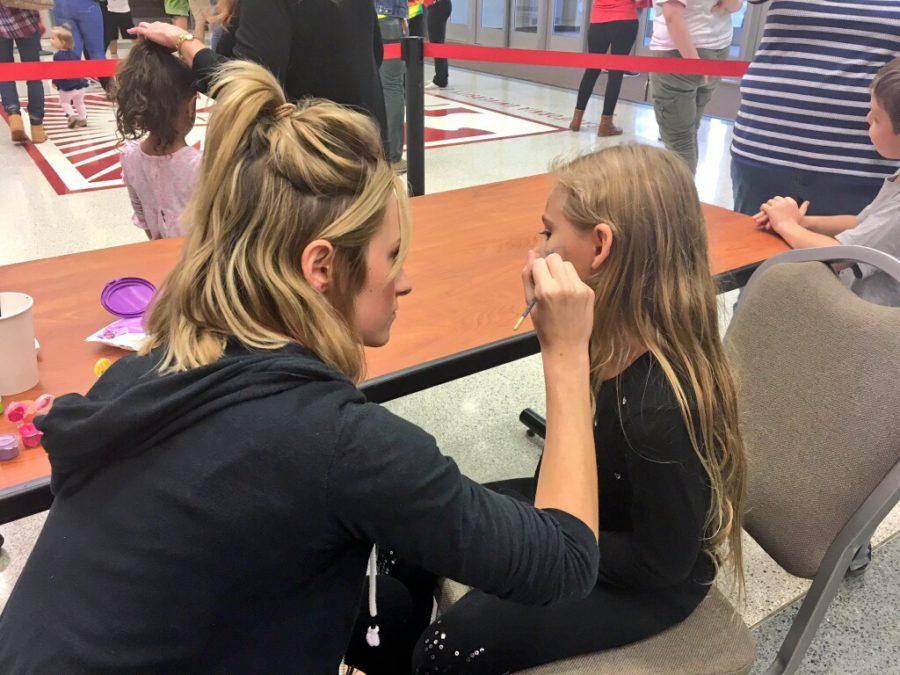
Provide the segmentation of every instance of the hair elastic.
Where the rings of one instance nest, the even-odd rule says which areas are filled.
[[[290,115],[296,109],[296,105],[292,103],[287,102],[280,105],[276,108],[274,112],[274,116],[276,120],[280,120]]]

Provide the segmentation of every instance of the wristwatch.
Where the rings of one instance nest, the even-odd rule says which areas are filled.
[[[180,50],[184,42],[189,41],[196,39],[193,33],[185,31],[181,34],[176,43],[175,51],[180,53]]]

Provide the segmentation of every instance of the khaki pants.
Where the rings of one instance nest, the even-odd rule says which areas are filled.
[[[665,147],[683,158],[690,168],[692,172],[696,171],[698,160],[698,144],[697,135],[703,112],[719,82],[720,78],[710,76],[705,84],[703,76],[660,73],[651,73],[650,78],[651,90],[655,113]],[[701,58],[723,60],[729,56],[729,46],[719,50],[705,49],[697,49]],[[654,56],[680,58],[680,53],[676,50],[670,51],[653,51]]]

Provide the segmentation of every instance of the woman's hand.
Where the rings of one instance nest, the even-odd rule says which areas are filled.
[[[543,351],[562,353],[580,353],[587,348],[593,327],[594,291],[581,281],[573,265],[554,253],[544,258],[537,257],[534,251],[530,251],[526,265],[522,272],[523,283],[527,302],[537,298],[537,303],[530,314]]]
[[[127,30],[132,35],[139,36],[154,42],[175,52],[179,40],[186,31],[172,24],[163,22],[140,22],[136,27]]]
[[[805,201],[799,207],[793,198],[776,196],[761,206],[759,212],[753,216],[759,228],[768,231],[773,231],[787,223],[792,223],[805,227],[805,215],[809,206],[809,201]]]

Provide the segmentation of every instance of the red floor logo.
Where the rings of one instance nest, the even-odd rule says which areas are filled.
[[[101,91],[87,93],[88,127],[69,129],[57,95],[47,97],[44,124],[49,140],[40,145],[27,144],[26,149],[57,193],[62,194],[123,187],[114,110]],[[425,94],[425,139],[427,148],[528,136],[561,131],[561,127],[448,99],[441,96]],[[195,125],[187,139],[188,143],[202,150],[210,111],[215,102],[201,96]]]

